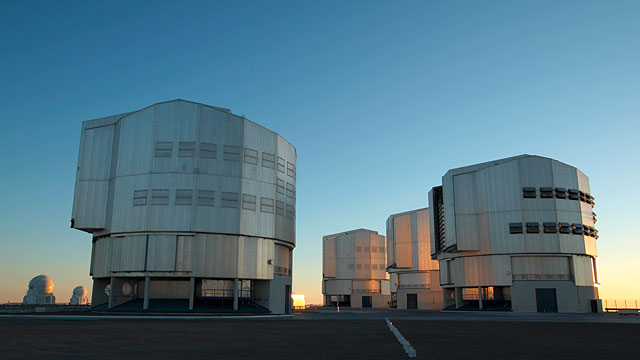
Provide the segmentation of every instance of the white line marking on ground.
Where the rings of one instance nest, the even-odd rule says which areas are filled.
[[[410,358],[415,358],[416,356],[416,351],[397,329],[388,318],[384,318],[389,328],[403,347],[405,351]]]
[[[93,320],[126,319],[147,319],[151,320],[155,319],[160,320],[165,320],[169,319],[174,320],[239,320],[243,319],[260,320],[293,318],[293,315],[268,315],[246,316],[226,316],[204,315],[200,316],[178,315],[173,316],[161,315],[154,316],[142,315],[106,315],[102,316],[96,315],[10,315],[2,314],[0,318],[6,318],[43,319],[55,319],[78,320]]]

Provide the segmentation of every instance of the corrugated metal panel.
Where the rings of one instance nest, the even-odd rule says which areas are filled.
[[[390,295],[390,281],[388,280],[381,280],[380,284],[381,288],[380,291],[382,295]]]
[[[193,248],[194,236],[177,236],[176,262],[176,271],[192,271],[192,264]]]
[[[150,235],[148,243],[147,260],[147,271],[175,271],[176,247],[176,235]]]
[[[387,267],[395,263],[396,263],[395,252],[395,239],[394,216],[392,215],[387,219],[386,226],[386,239],[387,261]]]
[[[532,256],[514,256],[512,259],[512,270],[514,275],[532,275],[547,274],[570,275],[571,273],[569,261],[569,257],[558,256],[554,257]]]
[[[575,283],[576,286],[594,286],[594,270],[592,257],[588,256],[577,255],[573,255],[572,258]]]
[[[456,285],[469,286],[489,286],[494,284],[495,282],[493,271],[493,257],[487,256],[476,256],[474,257],[467,257],[463,258],[464,264],[464,282],[460,283],[456,282]]]
[[[327,280],[324,282],[325,286],[325,294],[330,295],[348,295],[352,293],[352,280]]]
[[[429,272],[424,272],[402,273],[398,274],[398,282],[400,288],[430,288],[431,281]]]
[[[398,216],[394,218],[395,223],[394,227],[395,229],[396,253],[397,268],[410,268],[413,266],[412,257],[412,247],[411,240],[412,236],[411,227],[411,217],[410,213],[405,215]]]
[[[323,277],[336,277],[337,273],[336,266],[336,238],[324,238],[323,241]]]
[[[380,292],[381,289],[380,280],[353,280],[353,292]]]

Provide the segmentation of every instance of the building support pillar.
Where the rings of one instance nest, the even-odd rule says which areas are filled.
[[[239,285],[239,281],[236,277],[236,279],[234,279],[234,285],[233,304],[233,310],[236,311],[238,310],[238,299]]]
[[[461,308],[463,305],[463,299],[462,292],[462,288],[458,287],[455,288],[455,293],[456,309]]]
[[[483,290],[481,286],[479,286],[478,289],[479,308],[481,311],[483,307]]]
[[[189,297],[189,310],[193,310],[194,306],[195,284],[195,278],[193,277],[190,278]]]
[[[149,293],[150,281],[150,277],[148,276],[145,277],[144,295],[143,308],[144,310],[148,310],[149,308]]]
[[[111,309],[114,305],[114,294],[115,282],[115,278],[113,277],[110,278],[109,292],[108,309]]]

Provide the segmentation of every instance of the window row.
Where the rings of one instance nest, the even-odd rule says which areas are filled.
[[[296,178],[296,165],[287,161],[283,158],[263,151],[261,159],[259,157],[259,152],[253,149],[238,147],[240,146],[223,145],[223,160],[241,162],[243,161],[249,164],[258,165],[260,159],[263,167],[274,169],[293,178]],[[178,157],[195,157],[197,152],[200,158],[217,159],[218,153],[217,148],[217,144],[204,142],[178,142]],[[169,157],[173,156],[174,142],[155,142],[155,158]]]
[[[365,246],[364,248],[364,252],[367,253],[384,253],[385,251],[385,247],[379,247],[371,246],[373,247]],[[363,247],[359,246],[357,246],[356,249],[356,253],[362,253],[363,251]]]
[[[286,182],[286,196],[293,199],[295,198],[295,185],[294,185],[290,183]],[[285,195],[285,183],[282,179],[277,179],[276,188],[277,193]]]
[[[554,233],[569,234],[584,235],[596,238],[598,238],[598,230],[590,226],[579,224],[573,224],[561,222],[562,223],[548,222],[542,222],[542,228],[544,233]],[[517,222],[515,223],[510,223],[509,228],[510,234],[522,234],[526,227],[526,233],[540,233],[540,224],[537,222],[527,222],[525,223]]]
[[[560,199],[579,200],[586,203],[591,205],[595,205],[595,198],[589,194],[575,189],[568,189],[557,187],[556,188],[550,187],[540,187],[540,198],[554,198]],[[523,198],[537,198],[537,188],[533,187],[523,187]]]
[[[364,270],[386,270],[386,268],[384,264],[354,264],[349,264],[349,270],[362,270],[364,266]]]
[[[281,201],[266,197],[260,197],[259,202],[257,196],[248,194],[241,194],[233,192],[222,192],[220,196],[220,206],[224,208],[241,208],[245,210],[257,211],[259,204],[259,211],[267,213],[272,213],[292,219],[295,219],[295,208],[292,206]],[[215,192],[208,190],[177,189],[175,192],[175,205],[193,205],[195,196],[195,204],[201,206],[209,206],[213,207],[215,202]],[[149,203],[152,205],[169,205],[169,189],[152,189],[151,191],[147,190],[135,190],[133,196],[133,206],[144,206]],[[151,196],[149,201],[149,192]]]

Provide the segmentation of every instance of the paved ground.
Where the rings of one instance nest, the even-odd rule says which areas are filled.
[[[383,311],[362,311],[350,310],[338,314],[333,311],[310,312],[290,318],[236,319],[219,319],[208,317],[197,319],[116,319],[103,317],[62,319],[18,317],[0,317],[0,359],[82,359],[147,358],[284,359],[402,359],[407,357],[402,347],[388,328],[384,318],[388,318],[416,350],[418,359],[474,359],[609,358],[640,359],[640,318],[614,315],[536,315]]]

